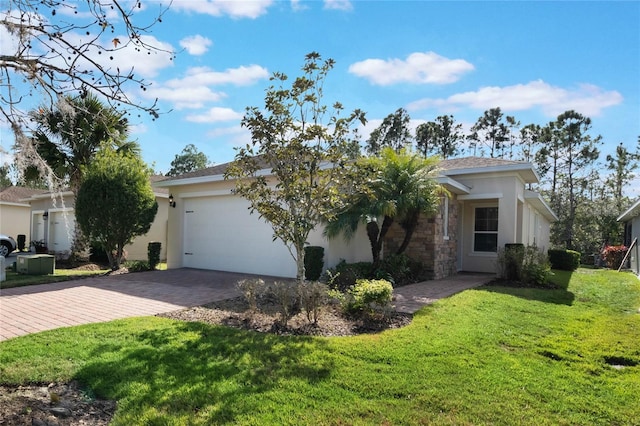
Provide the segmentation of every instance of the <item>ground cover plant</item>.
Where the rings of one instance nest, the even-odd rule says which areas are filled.
[[[467,291],[421,309],[408,327],[352,337],[325,338],[301,336],[281,336],[195,322],[186,322],[154,317],[136,318],[50,331],[0,342],[0,376],[5,384],[48,383],[75,380],[84,385],[90,395],[119,401],[112,424],[416,424],[633,425],[640,417],[637,396],[640,392],[640,281],[633,275],[611,271],[580,269],[574,272],[554,271],[554,289],[489,286]]]

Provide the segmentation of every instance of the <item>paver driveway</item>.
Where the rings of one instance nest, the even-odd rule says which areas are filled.
[[[153,315],[240,296],[234,284],[241,279],[256,276],[234,273],[192,269],[174,269],[165,271],[155,271],[87,278],[65,282],[37,285],[0,290],[0,341],[19,336],[61,327],[100,322],[129,317]],[[425,305],[458,292],[487,283],[493,277],[485,274],[461,274],[441,280],[427,281],[394,289],[394,308],[399,312],[413,313]],[[266,276],[267,281],[275,278]]]
[[[164,271],[154,271],[87,278],[70,281],[0,290],[0,340],[51,329],[89,323],[108,321],[127,317],[153,315],[234,297],[240,295],[235,288],[236,281],[251,276],[240,274],[214,271],[190,269],[176,269]]]

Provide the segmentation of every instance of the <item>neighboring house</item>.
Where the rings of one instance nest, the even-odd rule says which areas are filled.
[[[618,217],[617,221],[624,224],[624,245],[631,248],[628,257],[631,269],[640,277],[640,207],[640,199],[627,210]],[[635,242],[634,247],[629,247]]]
[[[22,200],[37,194],[41,194],[46,191],[17,186],[9,186],[0,191],[0,233],[11,236],[16,239],[18,235],[25,235],[27,244],[30,239],[30,216],[31,206]]]
[[[439,215],[429,218],[422,218],[406,254],[423,262],[435,278],[449,276],[459,271],[496,272],[497,249],[508,243],[522,243],[548,250],[550,224],[558,219],[538,193],[527,189],[528,184],[538,183],[539,179],[531,164],[497,159],[470,157],[443,161],[440,182],[449,191],[451,199],[444,196]],[[295,277],[295,264],[283,242],[273,240],[273,232],[270,225],[248,210],[249,203],[244,199],[231,193],[235,182],[224,180],[223,176],[227,163],[193,172],[159,182],[155,186],[169,189],[175,201],[175,208],[170,208],[169,217],[167,264],[169,268],[187,267],[290,277]],[[309,245],[319,245],[325,247],[325,267],[332,267],[342,259],[348,262],[371,261],[370,246],[363,225],[353,240],[347,242],[341,237],[330,240],[323,238],[321,229],[314,230],[309,238]],[[402,229],[396,224],[390,231],[385,243],[385,255],[390,254],[401,243]]]
[[[70,191],[66,191],[54,196],[49,192],[37,194],[22,200],[30,205],[31,227],[31,238],[27,241],[43,240],[49,251],[62,256],[69,253],[72,245],[75,226],[74,194]],[[166,259],[167,243],[167,237],[168,191],[160,188],[154,188],[154,192],[158,206],[158,211],[148,233],[144,235],[136,237],[132,244],[125,246],[127,254],[127,260],[148,260],[148,243],[152,241],[162,242],[161,259]],[[161,176],[151,176],[152,183],[165,178]]]

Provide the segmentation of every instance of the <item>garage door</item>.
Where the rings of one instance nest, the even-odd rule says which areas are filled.
[[[66,211],[50,211],[49,214],[49,242],[48,240],[49,249],[59,253],[71,250],[75,228],[75,216],[73,210],[68,210]]]
[[[186,267],[257,274],[287,277],[295,277],[295,262],[282,242],[278,240],[272,241],[272,227],[259,218],[258,214],[249,215],[248,202],[240,197],[231,195],[184,199],[184,244],[183,265]]]

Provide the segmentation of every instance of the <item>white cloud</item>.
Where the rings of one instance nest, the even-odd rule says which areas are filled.
[[[336,10],[340,10],[349,11],[353,9],[353,6],[350,0],[324,0],[324,7],[325,9]]]
[[[242,114],[235,111],[229,108],[213,107],[203,114],[198,114],[188,115],[186,118],[187,121],[198,123],[209,123],[225,121],[240,120],[243,116]]]
[[[396,59],[383,60],[379,59],[369,59],[352,64],[349,68],[349,72],[358,76],[366,78],[373,84],[380,85],[389,85],[397,83],[440,84],[446,84],[455,82],[465,73],[474,70],[474,65],[462,59],[449,59],[432,52],[417,52],[409,55],[406,60]]]
[[[220,101],[227,96],[224,92],[214,90],[211,86],[227,84],[238,86],[244,86],[252,84],[259,80],[268,78],[269,73],[266,69],[256,65],[231,68],[224,71],[215,71],[207,67],[193,67],[188,69],[184,77],[171,79],[161,83],[156,83],[141,95],[147,99],[157,99],[173,103],[176,109],[195,108],[202,108],[207,103]]]
[[[551,85],[541,80],[537,80],[528,83],[502,87],[494,86],[483,87],[478,90],[456,94],[449,97],[440,99],[426,98],[410,103],[406,108],[410,110],[416,110],[428,108],[446,108],[469,107],[481,110],[498,107],[506,111],[514,111],[525,110],[538,107],[547,115],[553,117],[567,110],[573,109],[587,116],[598,116],[603,109],[621,103],[623,99],[622,95],[616,91],[606,91],[594,85],[582,84],[572,89],[567,89]]]
[[[249,18],[254,19],[262,15],[267,13],[268,7],[272,5],[273,0],[232,1],[228,0],[179,0],[172,3],[171,8],[173,10],[200,13],[218,17],[227,15],[233,18]]]
[[[179,43],[190,55],[198,56],[203,54],[207,52],[210,45],[212,45],[212,41],[209,39],[200,35],[196,35],[194,36],[190,36],[182,39]]]
[[[301,0],[291,0],[291,6],[292,10],[296,11],[300,11],[308,9],[308,7],[307,6],[302,4]]]
[[[208,87],[203,85],[199,85],[179,87],[162,86],[154,84],[141,95],[148,99],[157,99],[164,102],[171,102],[177,110],[189,108],[195,109],[204,107],[207,102],[217,102],[228,96],[222,92],[215,92]]]

